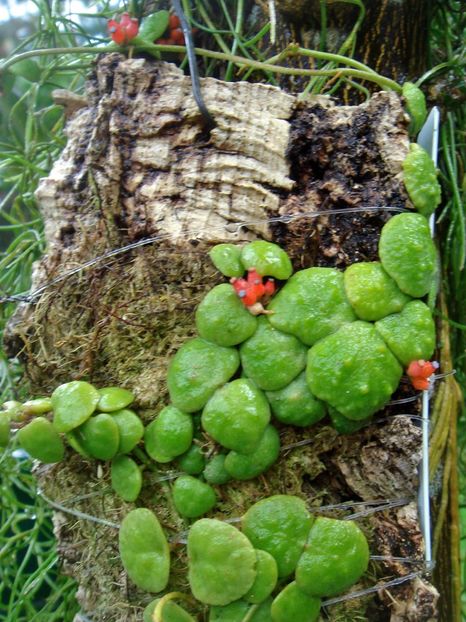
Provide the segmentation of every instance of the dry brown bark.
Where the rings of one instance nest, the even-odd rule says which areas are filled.
[[[335,107],[325,98],[298,104],[296,98],[270,86],[202,80],[204,99],[218,124],[209,137],[205,134],[191,92],[190,80],[172,65],[139,59],[129,60],[115,54],[101,59],[87,89],[88,105],[75,111],[68,124],[68,145],[47,179],[42,181],[37,195],[45,218],[48,251],[35,270],[33,289],[110,250],[146,238],[160,236],[158,241],[99,261],[46,289],[34,303],[22,305],[9,328],[9,351],[20,354],[32,393],[45,394],[62,382],[85,377],[98,386],[119,385],[134,390],[140,415],[148,422],[167,400],[166,369],[173,352],[194,333],[193,312],[206,291],[223,279],[207,259],[206,252],[215,242],[253,239],[258,236],[277,241],[288,250],[297,269],[319,264],[343,268],[351,262],[375,259],[379,231],[391,213],[380,211],[308,218],[316,210],[409,205],[401,179],[401,163],[408,149],[407,119],[397,95],[381,92],[361,106]],[[211,516],[239,516],[256,500],[274,493],[298,494],[314,506],[351,500],[406,499],[402,506],[361,519],[374,553],[422,559],[423,549],[416,508],[420,431],[408,416],[416,407],[386,407],[378,422],[350,436],[340,436],[326,422],[305,430],[281,427],[283,447],[308,438],[310,443],[283,451],[279,462],[259,479],[219,487],[219,504]],[[65,571],[76,577],[80,585],[78,597],[84,612],[94,621],[136,621],[150,598],[129,583],[118,558],[117,529],[57,512],[55,526]],[[70,451],[64,464],[39,468],[37,474],[42,491],[57,503],[117,524],[131,507],[110,493],[108,466],[86,461]],[[330,620],[415,621],[437,620],[437,590],[426,580],[421,578],[377,595],[327,609]],[[175,539],[187,526],[172,507],[169,484],[157,482],[158,474],[145,470],[143,494],[137,503],[154,509],[169,536]],[[171,588],[187,589],[184,546],[174,543]],[[410,571],[404,566],[391,562],[375,566],[358,588]],[[287,224],[266,221],[280,214],[306,215]],[[235,222],[251,223],[238,229]]]

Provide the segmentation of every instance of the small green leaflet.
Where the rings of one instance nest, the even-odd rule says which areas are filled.
[[[157,39],[161,38],[164,33],[167,29],[169,24],[169,12],[166,10],[160,10],[144,18],[139,29],[138,38],[150,43],[154,43]]]

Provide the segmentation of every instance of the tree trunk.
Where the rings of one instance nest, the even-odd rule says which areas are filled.
[[[303,47],[348,55],[354,49],[353,57],[380,73],[400,83],[418,78],[426,69],[429,45],[429,31],[433,3],[426,0],[400,0],[395,2],[386,0],[364,0],[364,18],[353,33],[362,9],[355,3],[342,1],[300,0],[273,0],[276,7],[276,41],[267,54],[278,54],[291,43],[297,43]],[[278,76],[278,85],[291,91],[304,90],[308,78],[296,76]],[[314,59],[306,57],[293,57],[286,59],[291,67],[315,68]],[[355,89],[344,88],[337,93],[346,103],[360,101],[361,93]],[[265,16],[269,15],[269,0],[255,0]],[[364,86],[371,91],[378,89],[374,83],[364,82]]]
[[[270,86],[202,80],[205,100],[218,125],[209,136],[204,134],[188,78],[172,65],[113,55],[101,59],[87,89],[88,105],[77,111],[68,123],[68,146],[37,192],[46,223],[48,253],[35,269],[33,289],[49,284],[32,304],[22,304],[11,325],[8,340],[10,351],[21,355],[32,394],[51,392],[59,383],[84,377],[98,386],[120,385],[134,391],[138,411],[147,423],[168,401],[165,381],[168,362],[179,346],[194,333],[194,310],[207,290],[223,279],[208,260],[207,253],[214,243],[267,238],[287,248],[296,269],[317,265],[344,267],[355,261],[376,259],[378,236],[391,211],[369,211],[310,218],[315,211],[376,206],[409,207],[409,202],[401,181],[401,164],[408,150],[407,119],[397,95],[377,92],[365,105],[336,107],[323,97],[299,105],[296,98]],[[240,517],[253,502],[268,495],[282,493],[299,495],[315,508],[325,504],[378,499],[404,499],[402,505],[361,518],[373,554],[422,559],[423,547],[416,507],[421,430],[409,419],[418,406],[388,406],[377,422],[352,435],[340,436],[325,422],[304,430],[281,426],[281,459],[263,476],[249,482],[237,482],[218,488],[219,504],[211,515],[221,518]],[[117,528],[60,511],[54,518],[65,571],[78,578],[81,608],[95,622],[137,621],[150,598],[127,581],[117,551]],[[122,502],[110,491],[108,466],[85,460],[70,451],[65,462],[36,470],[43,494],[67,508],[117,525],[133,505]],[[444,599],[439,618],[438,591],[423,577],[366,598],[328,607],[328,620],[452,621],[458,619]],[[169,589],[187,590],[185,548],[177,542],[188,524],[174,511],[169,484],[150,471],[145,471],[143,493],[137,503],[153,509],[173,541],[174,558]],[[454,382],[450,379],[438,389],[437,427],[455,419]],[[362,588],[412,571],[397,561],[379,563],[357,587]],[[446,445],[453,442],[448,430],[434,443],[440,464]],[[150,243],[109,256],[108,251],[154,237]],[[443,370],[449,365],[446,328],[443,324]],[[268,222],[281,214],[294,214],[292,222]],[[436,524],[440,542],[445,523]],[[440,502],[439,516],[444,512],[445,501]],[[403,386],[395,397],[407,395]],[[295,445],[308,438],[308,445]]]
[[[395,2],[384,0],[367,0],[363,3],[365,10],[365,17],[356,35],[357,41],[355,57],[380,73],[399,82],[417,77],[425,71],[427,56],[429,23],[431,8],[428,0],[402,0]],[[276,0],[277,7],[285,19],[298,30],[305,46],[317,49],[320,43],[322,24],[321,2],[317,0],[308,1],[304,0]],[[327,33],[326,45],[333,51],[337,51],[349,35],[358,18],[359,10],[357,4],[338,2],[326,2],[326,25]]]

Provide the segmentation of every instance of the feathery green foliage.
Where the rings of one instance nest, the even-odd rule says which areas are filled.
[[[0,619],[18,622],[71,622],[78,608],[74,598],[75,586],[74,581],[61,575],[59,571],[55,539],[50,518],[50,511],[42,499],[37,493],[34,477],[31,473],[31,462],[20,453],[6,452],[0,457],[0,484],[2,492],[2,502],[0,513]]]
[[[437,3],[431,36],[431,69],[420,81],[424,90],[440,103],[442,111],[439,162],[444,201],[442,210],[437,219],[440,232],[439,238],[443,261],[443,280],[451,327],[453,363],[456,370],[456,377],[466,396],[466,48],[464,38],[466,26],[466,8],[461,1],[452,0],[444,3]],[[463,573],[462,614],[466,620],[466,411],[464,407],[458,426],[458,433],[461,546],[461,554]]]

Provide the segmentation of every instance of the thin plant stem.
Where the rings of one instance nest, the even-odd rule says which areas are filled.
[[[241,35],[242,30],[244,7],[244,0],[237,0],[236,11],[237,9],[236,21],[234,31],[234,38],[231,50],[232,55],[236,54]],[[232,79],[233,71],[233,64],[229,63],[225,76],[225,80],[229,81]]]
[[[304,76],[336,76],[357,78],[373,82],[384,88],[400,93],[402,89],[400,85],[394,81],[372,71],[363,71],[352,68],[346,68],[327,70],[317,70],[301,69],[279,66],[234,55],[198,48],[193,49],[197,55],[234,63],[241,67],[248,66],[261,71],[268,71],[285,75]],[[85,47],[42,49],[29,51],[4,61],[0,67],[0,73],[21,60],[37,56],[42,56],[71,53],[76,54],[99,54],[104,52],[117,51],[112,45],[102,48]],[[148,44],[140,49],[149,52],[173,52],[177,53],[186,51],[185,46],[173,45],[166,45]]]
[[[443,130],[441,133],[441,139],[445,164],[448,173],[453,182],[452,187],[453,202],[455,206],[455,214],[458,221],[458,225],[456,229],[458,233],[459,241],[458,253],[459,259],[459,271],[463,270],[465,263],[466,254],[465,231],[465,217],[462,204],[458,186],[455,182],[456,178],[455,169],[455,151],[452,158],[447,137],[447,133]],[[450,132],[453,130],[453,121],[450,113],[447,118]],[[452,140],[452,136],[450,133],[450,144]]]

